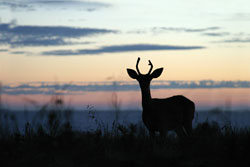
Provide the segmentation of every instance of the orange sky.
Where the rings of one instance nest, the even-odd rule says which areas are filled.
[[[162,98],[169,97],[175,95],[182,94],[190,99],[195,102],[197,110],[212,109],[218,107],[222,109],[246,109],[250,107],[250,88],[229,88],[231,89],[223,88],[218,89],[171,89],[159,90],[161,89],[151,91],[153,98]],[[99,110],[115,109],[112,105],[112,92],[86,92],[81,95],[64,95],[63,98],[65,101],[65,106],[69,106],[78,109],[82,110],[86,110],[87,105],[90,105]],[[10,108],[27,109],[31,109],[35,106],[29,101],[34,101],[41,106],[47,103],[51,100],[52,96],[48,95],[18,95],[14,96],[10,95],[2,95],[2,102]],[[115,92],[118,98],[117,103],[120,104],[120,110],[133,109],[141,109],[141,95],[139,91],[122,91],[120,92]]]

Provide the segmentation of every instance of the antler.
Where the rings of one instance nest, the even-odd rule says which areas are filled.
[[[150,74],[153,68],[153,65],[149,59],[149,64],[147,65],[150,65],[150,69],[148,73],[148,76]]]
[[[140,73],[138,65],[139,65],[140,57],[138,57],[136,65],[136,69],[139,75],[141,75],[141,73]]]

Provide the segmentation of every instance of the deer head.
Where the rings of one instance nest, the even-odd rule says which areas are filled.
[[[161,74],[163,70],[163,68],[159,68],[155,70],[152,73],[153,67],[153,65],[149,59],[149,64],[148,64],[150,67],[149,72],[146,74],[141,74],[138,66],[140,61],[140,57],[138,57],[136,65],[136,67],[137,73],[135,70],[131,69],[127,69],[127,72],[129,76],[133,79],[135,79],[139,82],[141,89],[145,89],[145,88],[149,87],[150,83],[153,78],[158,78]]]

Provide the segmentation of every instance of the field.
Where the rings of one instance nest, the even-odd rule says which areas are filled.
[[[34,119],[44,120],[43,122],[27,121],[23,129],[20,129],[16,116],[12,114],[8,114],[8,111],[1,110],[0,143],[0,152],[1,166],[48,166],[99,166],[103,165],[114,166],[230,166],[248,166],[250,163],[250,128],[245,127],[243,128],[235,127],[228,121],[224,121],[224,125],[220,122],[210,121],[196,122],[192,136],[182,139],[178,138],[174,133],[170,133],[164,138],[157,136],[154,138],[150,138],[146,129],[142,123],[134,123],[120,124],[118,120],[118,114],[114,116],[114,120],[110,126],[106,125],[97,115],[93,108],[88,108],[88,116],[96,126],[88,130],[80,130],[72,127],[71,114],[72,110],[63,108],[59,105],[56,105],[51,108],[45,106],[38,111],[39,118]]]

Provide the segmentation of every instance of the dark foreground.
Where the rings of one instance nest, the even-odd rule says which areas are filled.
[[[16,132],[13,134],[1,133],[0,144],[0,166],[6,167],[10,166],[25,167],[31,166],[34,167],[65,166],[69,167],[74,166],[104,166],[102,165],[112,166],[168,166],[172,167],[177,166],[205,166],[249,166],[250,162],[250,129],[234,129],[230,126],[220,127],[215,123],[203,123],[198,125],[194,130],[192,137],[180,140],[171,134],[165,138],[157,137],[151,140],[145,128],[139,125],[132,124],[126,127],[114,124],[112,131],[105,131],[97,130],[94,132],[80,132],[72,131],[71,125],[67,123],[59,127],[53,127],[57,130],[50,129],[46,130],[41,126],[33,129],[28,123],[23,134]]]

